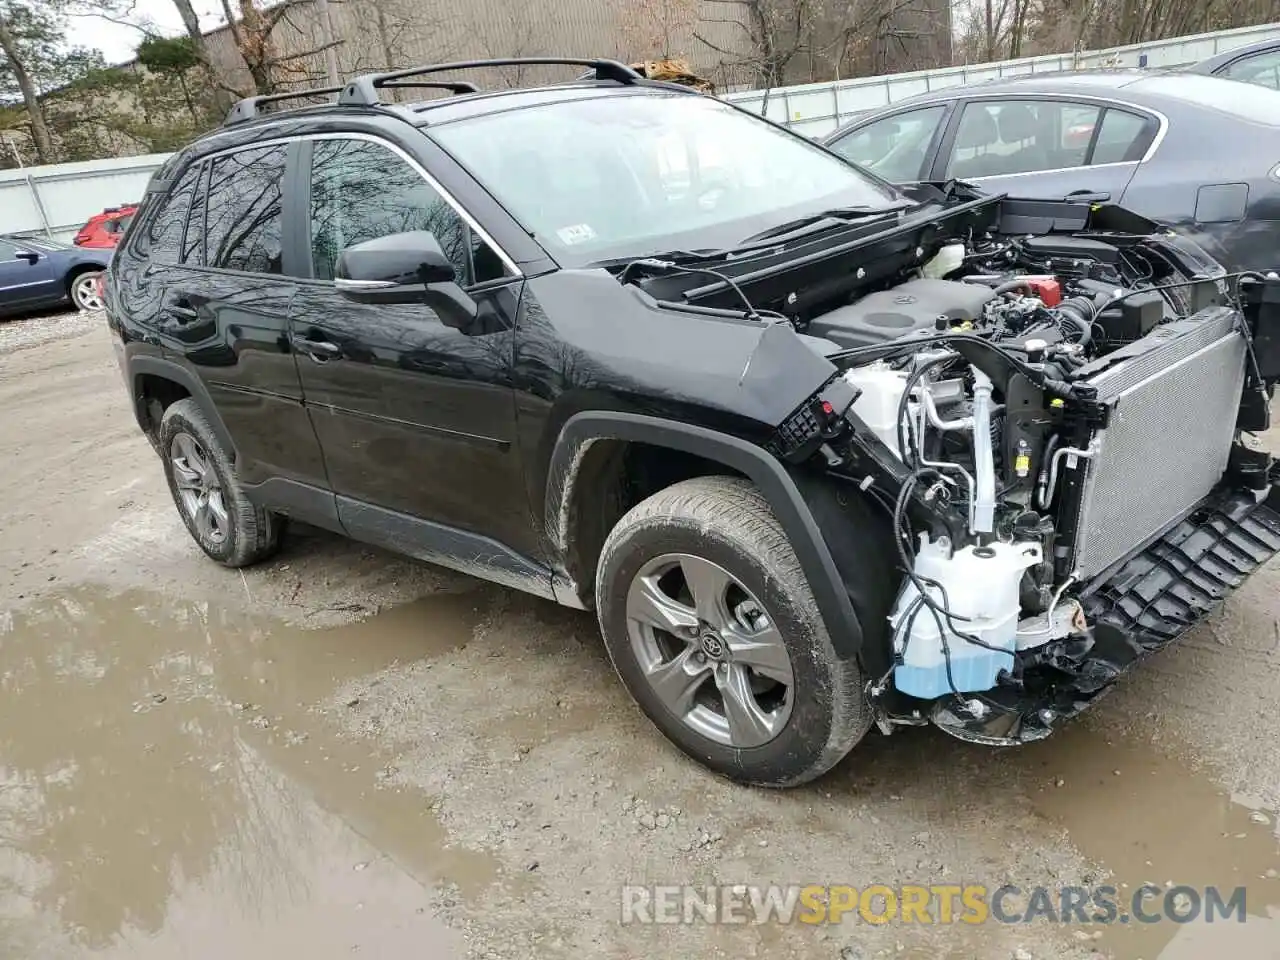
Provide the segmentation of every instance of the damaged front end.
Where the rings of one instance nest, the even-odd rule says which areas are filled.
[[[882,728],[931,722],[959,738],[994,745],[1037,740],[1096,700],[1122,672],[1199,622],[1280,548],[1280,473],[1250,435],[1269,426],[1269,398],[1280,373],[1280,278],[1226,274],[1195,246],[1122,211],[1104,207],[1064,235],[1013,236],[995,229],[943,243],[919,271],[802,322],[802,332],[821,338],[839,374],[778,430],[772,450],[800,471],[819,471],[881,506],[902,580],[878,648],[870,644],[861,654]],[[858,533],[825,529],[828,541]]]

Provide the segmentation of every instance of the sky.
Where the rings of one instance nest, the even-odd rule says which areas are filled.
[[[121,63],[133,59],[135,48],[143,35],[139,30],[95,17],[75,16],[70,18],[68,25],[68,39],[71,44],[100,49],[108,63]],[[175,36],[183,33],[182,21],[172,0],[134,0],[132,11],[126,18],[137,23],[150,23],[157,32],[165,36]],[[207,30],[219,25],[225,21],[219,0],[194,0],[193,6],[201,18],[201,26]]]

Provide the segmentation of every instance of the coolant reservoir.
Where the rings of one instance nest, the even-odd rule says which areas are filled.
[[[925,584],[929,597],[956,619],[950,620],[921,603],[915,583],[908,577],[889,618],[894,630],[893,639],[895,658],[901,661],[894,671],[894,683],[901,692],[929,700],[954,691],[971,692],[992,689],[1001,670],[1012,670],[1020,610],[1019,583],[1025,569],[1042,561],[1040,544],[995,542],[985,547],[966,547],[953,553],[946,537],[933,542],[923,534],[913,569]],[[982,646],[962,638],[959,633],[970,634],[988,646]],[[927,581],[933,581],[945,588],[946,601],[942,590]],[[951,679],[946,671],[949,659]],[[939,619],[945,629],[939,632]]]
[[[921,275],[927,278],[943,278],[963,266],[965,253],[965,246],[960,243],[944,245],[935,256],[921,267]]]
[[[897,435],[897,421],[899,406],[906,387],[907,373],[892,368],[880,362],[848,370],[844,375],[844,379],[861,391],[850,409],[867,427],[901,459]],[[909,404],[909,409],[913,411],[915,404]]]

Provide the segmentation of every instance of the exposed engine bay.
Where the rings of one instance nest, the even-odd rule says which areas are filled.
[[[735,271],[732,260],[701,271],[724,282],[674,280],[683,268],[653,270],[651,292],[691,303],[746,301],[749,315],[790,326],[836,367],[837,375],[779,428],[770,448],[794,469],[823,470],[878,504],[891,526],[891,552],[902,574],[880,657],[864,655],[874,674],[868,692],[886,730],[899,723],[933,722],[959,737],[983,742],[1013,743],[1045,737],[1057,720],[1077,712],[1133,661],[1177,635],[1280,545],[1280,527],[1252,511],[1271,487],[1271,458],[1243,437],[1268,425],[1270,388],[1280,376],[1280,284],[1259,276],[1229,277],[1197,247],[1115,207],[1082,215],[1078,224],[1012,232],[1028,211],[1010,206],[909,236],[907,245],[877,237],[884,255],[839,274],[792,276],[777,268]]]

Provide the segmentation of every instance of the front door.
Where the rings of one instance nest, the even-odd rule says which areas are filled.
[[[57,302],[66,292],[61,286],[61,277],[51,263],[47,253],[30,244],[25,244],[20,240],[0,239],[0,308],[11,310]]]
[[[354,535],[379,542],[395,542],[409,553],[431,554],[404,538],[421,537],[460,544],[454,530],[491,539],[524,555],[537,554],[517,446],[511,374],[514,346],[514,321],[523,286],[521,279],[458,211],[416,161],[384,140],[352,135],[316,139],[309,144],[310,196],[306,219],[311,280],[300,284],[290,311],[291,340],[297,353],[305,402],[320,442],[343,522]],[[332,283],[338,254],[352,244],[411,230],[430,230],[454,264],[465,309],[423,303],[378,305],[356,303],[342,296]]]

